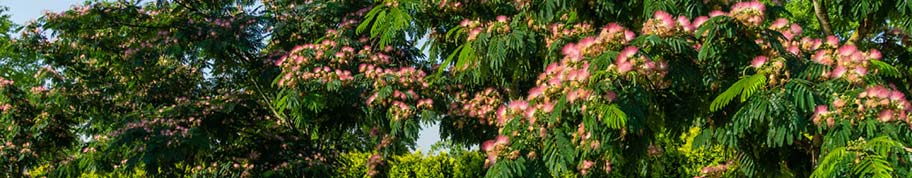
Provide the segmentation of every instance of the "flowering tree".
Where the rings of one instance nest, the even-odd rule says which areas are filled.
[[[61,13],[50,13],[22,27],[18,38],[1,38],[0,121],[6,127],[0,138],[0,164],[5,176],[76,176],[89,174],[152,176],[398,176],[405,174],[438,175],[421,167],[461,171],[450,176],[471,176],[483,171],[490,177],[720,176],[749,177],[813,176],[818,177],[870,176],[909,176],[912,158],[912,106],[908,98],[912,73],[908,35],[912,4],[900,1],[628,1],[470,1],[448,0],[320,1],[183,0],[147,2],[138,1],[90,2]],[[438,157],[416,158],[409,156],[423,124],[440,122],[443,139],[454,144],[453,151],[465,156],[467,168]],[[458,151],[476,145],[484,159]]]

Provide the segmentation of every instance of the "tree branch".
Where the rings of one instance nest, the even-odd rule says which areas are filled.
[[[832,35],[834,34],[830,25],[828,15],[826,8],[825,6],[824,8],[823,0],[812,0],[813,7],[815,12],[815,15],[826,35]]]
[[[868,33],[873,25],[873,24],[870,19],[871,18],[865,18],[859,25],[856,29],[852,36],[848,39],[848,43],[852,43],[856,44],[858,43],[866,37]]]

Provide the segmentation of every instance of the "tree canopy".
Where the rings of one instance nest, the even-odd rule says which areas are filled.
[[[912,177],[912,59],[912,2],[904,0],[865,1],[843,0],[765,0],[761,1],[695,0],[511,0],[321,0],[315,1],[269,0],[91,0],[62,12],[50,12],[25,24],[12,24],[6,10],[0,11],[0,126],[0,176],[13,177],[432,177]],[[439,122],[442,140],[430,155],[413,151],[421,128]]]

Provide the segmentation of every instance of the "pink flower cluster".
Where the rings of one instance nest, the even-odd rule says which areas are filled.
[[[610,23],[603,28],[602,28],[599,34],[596,38],[596,43],[605,43],[622,45],[626,45],[636,37],[636,34],[632,31],[631,31],[626,28],[615,23]]]
[[[488,167],[494,164],[502,151],[506,150],[510,143],[510,137],[503,135],[498,135],[495,139],[486,141],[482,143],[481,147],[483,151],[485,151],[487,158],[485,161],[485,167]]]
[[[765,5],[758,1],[752,1],[750,2],[741,2],[737,3],[731,7],[731,11],[730,16],[735,19],[749,26],[758,27],[764,22]]]
[[[497,125],[502,126],[516,116],[521,116],[527,119],[530,125],[536,124],[536,113],[552,113],[555,104],[562,96],[566,96],[567,102],[571,104],[588,100],[593,96],[593,92],[587,88],[590,76],[589,69],[590,64],[582,58],[582,52],[594,43],[594,38],[590,37],[582,41],[579,45],[571,43],[565,46],[563,52],[565,56],[560,62],[551,64],[547,66],[544,72],[539,75],[535,87],[531,88],[525,100],[513,100],[509,104],[498,109],[497,114],[498,118]],[[529,102],[535,103],[531,106]]]
[[[789,23],[789,21],[783,18],[779,18],[770,25],[769,29],[777,31],[781,33],[785,38],[784,40],[780,39],[779,41],[787,51],[795,55],[801,54],[802,47],[806,47],[805,50],[814,50],[819,46],[812,48],[814,42],[809,38],[805,38],[799,41],[796,37],[800,36],[803,31],[802,27],[795,23]],[[805,44],[812,44],[810,45],[803,45]]]
[[[707,166],[702,168],[700,172],[700,173],[704,175],[700,176],[695,176],[695,178],[702,178],[711,175],[719,176],[720,175],[729,169],[733,164],[731,161],[727,161],[727,162],[713,166]]]
[[[417,93],[414,89],[425,89],[430,85],[423,79],[426,75],[424,71],[411,67],[401,67],[397,69],[386,69],[369,64],[362,63],[359,67],[359,71],[364,74],[367,79],[373,82],[374,93],[367,98],[366,103],[370,106],[388,106],[394,120],[398,120],[405,119],[414,115],[417,109],[428,109],[432,108],[433,100],[429,98],[424,98]],[[402,90],[394,90],[391,96],[381,98],[379,91],[388,86],[394,86]]]
[[[554,23],[549,26],[548,29],[550,33],[545,39],[546,47],[551,48],[554,43],[560,39],[568,37],[576,36],[594,31],[591,25],[587,23],[582,23],[571,25],[564,24],[560,23]]]
[[[581,175],[585,175],[584,176],[588,174],[589,170],[590,169],[594,166],[594,162],[592,161],[587,160],[583,160],[583,161],[578,167],[579,170]]]
[[[492,33],[496,32],[501,34],[510,32],[509,19],[507,16],[501,15],[496,17],[495,21],[491,21],[486,23],[482,23],[476,20],[472,20],[466,19],[460,22],[460,27],[467,31],[467,41],[473,41],[483,32],[488,33]]]
[[[645,34],[657,35],[661,37],[665,37],[672,36],[680,34],[691,34],[701,25],[708,20],[708,17],[702,16],[696,18],[692,21],[685,16],[681,16],[675,17],[668,13],[664,11],[655,11],[653,18],[648,20],[643,26],[641,32]]]
[[[413,67],[386,68],[380,67],[370,64],[365,64],[363,63],[359,65],[359,72],[364,74],[366,78],[372,80],[375,89],[379,89],[391,85],[396,84],[405,87],[415,87],[426,88],[430,85],[424,80],[426,73]]]
[[[628,46],[621,51],[617,57],[614,66],[618,73],[625,74],[632,71],[645,76],[651,80],[656,81],[662,80],[667,73],[668,69],[668,64],[664,61],[655,61],[643,55],[638,55],[638,48],[634,46]]]
[[[835,116],[841,116],[841,118],[867,118],[868,115],[875,116],[880,122],[903,121],[911,125],[912,123],[909,118],[912,113],[912,104],[907,99],[903,92],[883,86],[872,86],[867,88],[854,97],[845,95],[835,99],[831,105],[834,110],[830,111],[828,105],[821,105],[816,108],[813,119],[814,123],[819,125],[822,121],[826,121],[827,126],[832,127],[835,121],[833,120]]]
[[[346,69],[345,66],[350,63],[350,59],[355,55],[355,48],[348,46],[339,46],[335,41],[329,40],[325,40],[318,44],[307,44],[295,47],[289,54],[276,61],[277,66],[283,67],[284,74],[278,81],[279,86],[292,86],[301,81],[317,81],[321,83],[327,83],[333,81],[338,81],[347,82],[353,80],[352,72]],[[338,51],[331,55],[326,52],[334,49]]]
[[[870,62],[869,60],[879,60],[882,56],[878,50],[874,49],[867,51],[862,51],[852,44],[848,44],[839,47],[838,49],[828,48],[823,48],[817,51],[812,57],[812,61],[831,67],[831,71],[823,73],[822,75],[831,79],[844,78],[854,82],[860,82],[862,77],[863,77],[869,73],[867,68]],[[830,46],[831,41],[826,43]]]
[[[0,77],[0,87],[3,87],[14,84],[14,81],[12,80],[10,80]]]
[[[450,1],[448,0],[442,0],[439,2],[437,7],[445,11],[457,11],[462,9],[463,4],[457,0]]]
[[[467,101],[463,101],[469,98],[466,93],[462,93],[456,96],[456,102],[451,103],[449,107],[450,114],[454,115],[478,118],[481,123],[485,124],[494,125],[495,110],[499,106],[503,104],[500,94],[493,88],[488,88],[483,91],[476,93],[472,98]]]
[[[30,158],[23,158],[20,160],[21,157],[28,155],[34,157],[38,157],[38,153],[31,149],[31,142],[26,142],[17,144],[9,141],[6,141],[4,144],[0,145],[0,157],[8,158],[8,160],[13,162],[24,161]]]
[[[586,127],[584,123],[579,123],[581,124],[578,124],[576,132],[572,133],[571,136],[572,137],[571,142],[576,145],[577,145],[577,148],[596,150],[601,147],[600,146],[600,142],[596,139],[592,139],[593,137],[592,133],[586,130]]]
[[[126,126],[111,133],[111,135],[116,137],[122,134],[127,131],[138,129],[145,132],[147,134],[156,134],[161,136],[172,137],[172,136],[189,137],[189,127],[198,126],[202,121],[193,117],[186,119],[170,119],[156,118],[152,120],[144,120],[137,122],[132,122],[127,124]],[[143,138],[146,140],[150,140],[150,136],[147,135]],[[153,131],[158,131],[157,133]]]

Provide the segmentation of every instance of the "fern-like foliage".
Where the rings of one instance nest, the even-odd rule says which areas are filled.
[[[878,60],[871,60],[870,62],[872,66],[874,66],[879,72],[879,74],[881,74],[885,76],[897,78],[901,76],[902,74],[899,69],[885,62]]]
[[[710,110],[714,112],[719,110],[729,104],[733,99],[739,95],[741,95],[741,102],[747,101],[747,99],[754,94],[755,94],[758,89],[766,84],[767,80],[765,74],[759,73],[761,74],[757,74],[745,77],[736,82],[725,91],[714,99],[710,105]]]
[[[893,177],[896,156],[904,157],[909,155],[909,151],[900,143],[886,136],[882,136],[867,141],[863,138],[853,142],[844,147],[839,147],[831,150],[823,158],[811,176],[815,178],[820,177],[844,177],[848,176],[857,177],[871,177],[886,178]]]
[[[365,16],[365,20],[356,28],[356,33],[362,33],[369,28],[369,33],[372,38],[379,38],[379,47],[384,47],[392,42],[392,40],[405,36],[405,30],[410,28],[414,20],[412,16],[408,11],[416,8],[418,2],[411,0],[407,0],[403,1],[388,2],[383,5],[379,5],[372,8]]]

